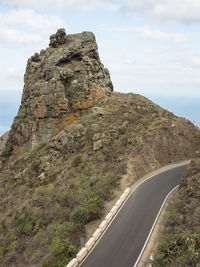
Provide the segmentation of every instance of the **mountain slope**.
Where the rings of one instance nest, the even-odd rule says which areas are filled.
[[[176,117],[172,114],[156,105],[147,99],[138,95],[113,93],[111,97],[103,100],[87,111],[78,119],[50,139],[16,161],[1,170],[0,183],[2,203],[0,212],[1,238],[1,266],[8,266],[14,264],[18,266],[64,266],[78,249],[80,238],[84,236],[84,225],[89,222],[98,218],[103,214],[104,202],[113,198],[113,188],[124,189],[120,184],[122,176],[126,174],[126,181],[122,181],[124,186],[133,182],[143,174],[171,162],[179,161],[193,157],[199,144],[199,130],[187,120]],[[130,168],[127,174],[127,164]]]

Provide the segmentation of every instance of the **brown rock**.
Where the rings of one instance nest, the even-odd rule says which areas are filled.
[[[103,133],[98,133],[94,135],[93,138],[93,150],[96,151],[102,148],[106,140],[106,135]]]
[[[105,113],[104,108],[98,107],[93,107],[92,110],[93,114],[96,116],[100,117],[104,116]]]

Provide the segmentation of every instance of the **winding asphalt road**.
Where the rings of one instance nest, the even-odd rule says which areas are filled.
[[[170,191],[177,186],[180,182],[181,177],[187,165],[183,165],[163,172],[154,176],[143,183],[131,194],[129,198],[103,236],[86,259],[80,266],[83,267],[133,267],[143,247],[145,242],[163,202]]]

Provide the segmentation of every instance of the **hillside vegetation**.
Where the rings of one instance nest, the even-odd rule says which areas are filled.
[[[156,258],[154,266],[185,266],[196,267],[200,266],[200,205],[199,207],[200,199],[200,159],[192,161],[189,167],[185,173],[178,191],[174,197],[170,205],[170,209],[166,219],[165,226],[165,230],[161,239],[158,250],[156,254]]]
[[[0,215],[0,266],[14,266],[21,267],[25,266],[60,267],[65,266],[78,250],[80,245],[80,238],[85,236],[85,224],[99,218],[103,215],[105,202],[114,198],[114,189],[123,190],[125,186],[131,184],[145,173],[172,162],[177,162],[193,157],[200,144],[200,134],[198,128],[185,119],[178,118],[171,113],[161,108],[140,95],[112,93],[112,95],[99,102],[84,112],[80,117],[44,142],[22,156],[16,161],[10,162],[5,153],[0,175],[0,194],[1,198]],[[196,194],[196,187],[191,184],[182,188],[192,195]],[[199,236],[194,225],[193,234]],[[193,250],[192,240],[198,239],[188,239]],[[120,183],[126,173],[126,180]],[[129,165],[129,172],[126,171]]]

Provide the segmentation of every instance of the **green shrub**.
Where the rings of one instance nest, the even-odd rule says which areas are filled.
[[[10,144],[7,144],[3,152],[2,153],[2,157],[5,157],[6,158],[10,156],[12,152],[13,148],[14,147]]]
[[[35,94],[34,92],[34,97],[40,97],[41,95],[41,93],[37,92]]]
[[[61,240],[57,237],[53,238],[53,239],[49,247],[49,249],[53,254],[57,255],[62,254],[65,248],[63,243],[62,240]]]
[[[126,133],[127,129],[128,128],[119,128],[118,130],[119,134],[123,134],[122,135]]]
[[[83,208],[81,209],[80,209],[76,211],[73,213],[72,218],[73,222],[79,224],[83,224],[83,225],[87,223],[89,218],[88,210],[84,208]]]
[[[103,200],[98,196],[93,196],[95,197],[91,197],[87,202],[86,205],[86,209],[88,213],[88,222],[92,221],[101,217],[103,212]]]
[[[23,233],[28,234],[26,235],[30,234],[33,228],[33,223],[30,219],[30,221],[26,221],[23,226],[23,230],[22,228]]]
[[[70,257],[72,257],[76,254],[77,248],[76,246],[71,244],[70,246],[69,244],[68,251],[67,252]]]

